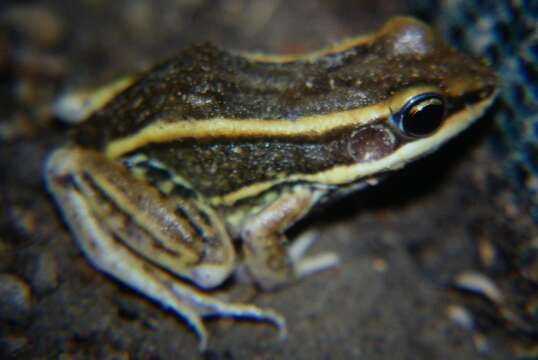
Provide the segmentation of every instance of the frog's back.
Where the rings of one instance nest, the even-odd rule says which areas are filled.
[[[331,114],[379,104],[400,91],[416,84],[431,85],[444,90],[454,89],[457,79],[484,84],[476,88],[493,90],[496,80],[487,67],[477,60],[457,53],[438,40],[426,25],[411,19],[400,18],[390,22],[378,33],[368,37],[353,39],[311,55],[283,58],[259,55],[243,56],[220,50],[210,45],[194,46],[183,51],[176,57],[150,70],[75,130],[75,142],[87,146],[102,147],[114,140],[124,138],[155,124],[202,121],[214,119],[257,120],[279,119],[295,121],[308,116]],[[450,80],[449,74],[457,74],[456,80]],[[460,100],[452,106],[464,106]]]

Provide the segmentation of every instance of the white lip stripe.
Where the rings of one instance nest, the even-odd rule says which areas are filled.
[[[471,125],[475,119],[478,119],[493,101],[495,96],[469,107],[464,111],[450,117],[438,131],[431,136],[408,143],[398,149],[393,153],[383,158],[371,162],[337,166],[327,170],[313,174],[296,174],[280,181],[270,181],[257,183],[228,194],[211,198],[212,204],[216,206],[221,205],[230,206],[239,200],[253,196],[260,192],[268,189],[278,183],[300,181],[306,181],[327,184],[343,184],[353,182],[371,175],[398,169],[413,160],[432,152],[444,143]]]

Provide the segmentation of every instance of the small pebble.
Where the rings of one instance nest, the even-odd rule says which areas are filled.
[[[58,286],[59,282],[59,277],[58,264],[54,255],[50,253],[42,253],[37,259],[35,268],[33,271],[31,283],[34,290],[40,293],[43,293],[54,289]]]
[[[30,287],[22,279],[17,276],[8,274],[0,274],[0,320],[7,320],[17,322],[24,322],[29,317],[31,309],[31,296]]]

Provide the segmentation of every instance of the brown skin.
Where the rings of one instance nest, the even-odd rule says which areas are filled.
[[[184,50],[176,57],[152,69],[102,109],[98,111],[74,131],[74,142],[85,147],[102,147],[110,141],[131,134],[156,121],[205,121],[214,117],[237,119],[287,119],[292,122],[303,116],[328,114],[367,106],[378,103],[412,84],[430,85],[440,89],[446,88],[447,74],[458,74],[463,78],[470,78],[483,83],[480,91],[461,95],[445,96],[447,115],[458,112],[471,100],[475,102],[491,95],[495,87],[495,75],[484,65],[475,59],[458,53],[449,48],[433,34],[429,28],[419,22],[393,21],[371,38],[343,51],[327,50],[325,55],[311,60],[300,59],[281,63],[275,62],[252,61],[208,45],[197,46]],[[374,151],[381,156],[412,140],[390,126],[384,131],[373,130],[370,124],[360,128],[356,125],[322,133],[264,138],[234,137],[205,141],[202,137],[184,138],[160,144],[151,143],[136,149],[136,153],[147,154],[189,181],[196,191],[209,196],[222,195],[236,190],[246,185],[296,173],[315,173],[336,165],[351,164],[363,160],[360,155]],[[410,48],[401,49],[401,35],[411,31],[420,40]],[[386,144],[387,132],[391,132],[394,140]],[[379,124],[388,122],[386,118],[379,118]],[[368,142],[362,140],[367,133]],[[226,173],[226,177],[214,175]]]
[[[390,22],[370,40],[341,52],[329,53],[312,61],[295,61],[280,63],[253,61],[206,44],[186,49],[170,60],[150,70],[131,86],[102,109],[91,116],[74,134],[75,141],[83,146],[99,147],[108,142],[135,132],[158,119],[178,120],[185,119],[202,121],[216,117],[239,119],[287,119],[292,121],[302,116],[324,114],[363,107],[382,102],[395,93],[413,84],[431,85],[442,89],[446,88],[447,74],[458,74],[463,78],[467,77],[484,83],[482,98],[490,96],[496,85],[495,76],[488,67],[476,59],[459,53],[448,47],[432,33],[430,28],[419,22]],[[421,42],[410,49],[402,49],[394,46],[405,31],[419,32]],[[452,104],[449,97],[447,106],[456,110],[459,104]]]

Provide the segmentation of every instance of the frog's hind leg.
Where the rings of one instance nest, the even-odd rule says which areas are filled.
[[[230,304],[212,297],[193,286],[171,275],[170,271],[188,278],[197,285],[208,287],[216,286],[234,267],[232,248],[228,243],[213,243],[214,249],[208,249],[206,244],[188,245],[195,240],[187,237],[186,219],[181,219],[169,204],[160,199],[156,190],[141,181],[134,179],[119,165],[108,161],[101,155],[91,151],[72,149],[59,149],[47,160],[46,173],[48,188],[54,195],[70,228],[83,252],[95,267],[123,282],[183,317],[198,334],[200,350],[206,350],[208,335],[203,322],[204,316],[218,316],[243,317],[271,322],[279,328],[281,336],[285,336],[285,321],[277,312],[245,304]],[[197,270],[196,264],[200,263],[197,251],[204,251],[210,261]],[[138,205],[137,210],[143,208],[144,214],[135,213],[129,206]],[[169,268],[174,258],[181,267]],[[217,259],[224,264],[224,269],[219,269]],[[206,246],[199,250],[194,246]],[[147,254],[151,246],[153,253]],[[223,241],[229,240],[226,236]]]

